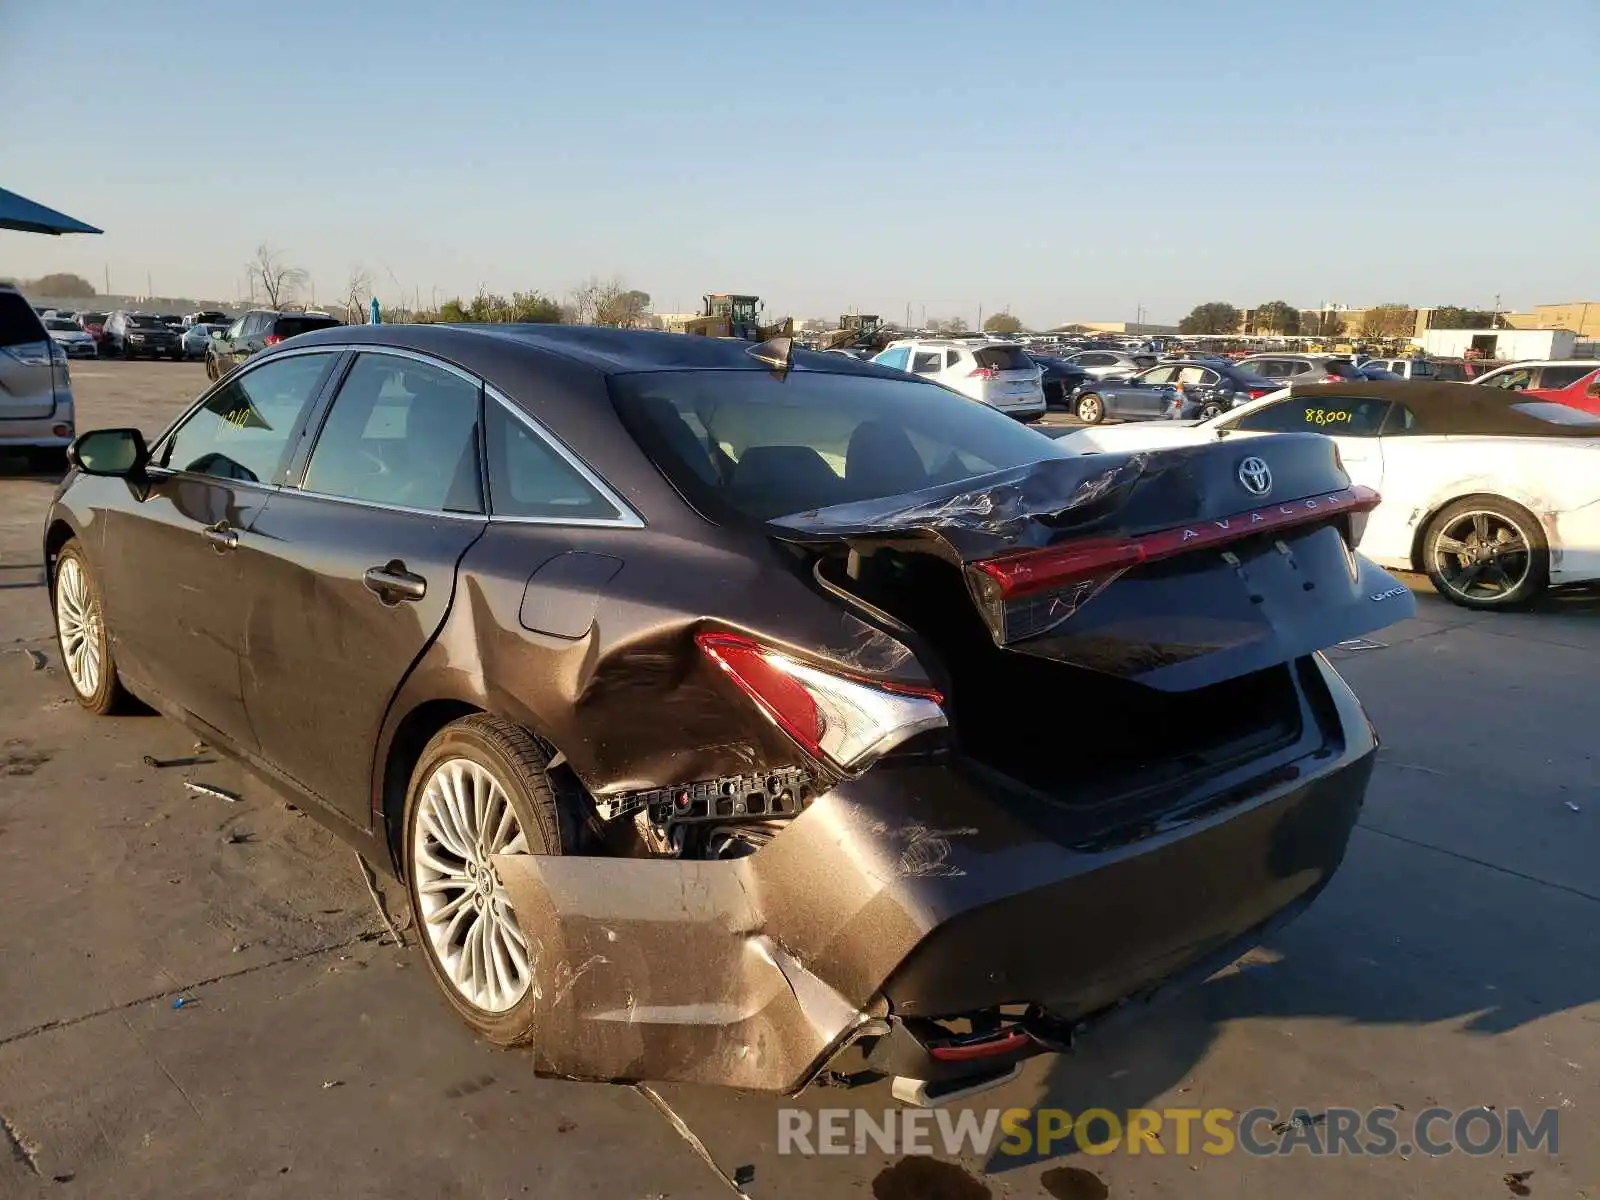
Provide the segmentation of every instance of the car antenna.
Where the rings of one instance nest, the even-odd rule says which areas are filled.
[[[792,368],[793,338],[788,336],[775,336],[757,345],[750,347],[746,352],[759,361],[771,368],[780,378],[784,378]]]

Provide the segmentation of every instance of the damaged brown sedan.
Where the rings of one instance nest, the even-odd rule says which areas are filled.
[[[433,976],[460,1017],[496,1043],[528,1045],[542,1072],[604,1080],[692,1080],[792,1093],[849,1056],[918,1101],[983,1084],[1174,981],[1214,971],[1312,899],[1339,866],[1371,769],[1375,740],[1358,702],[1316,651],[1411,614],[1410,594],[1350,549],[1376,495],[1350,485],[1329,439],[1295,434],[1140,455],[1079,455],[942,387],[846,358],[724,340],[563,327],[378,327],[339,328],[294,338],[219,382],[150,447],[131,429],[84,434],[44,530],[63,659],[80,703],[104,713],[134,697],[189,725],[315,813],[407,884]]]

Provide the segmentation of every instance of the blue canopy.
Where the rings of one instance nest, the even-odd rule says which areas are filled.
[[[51,235],[67,233],[99,234],[103,231],[0,187],[0,228]]]

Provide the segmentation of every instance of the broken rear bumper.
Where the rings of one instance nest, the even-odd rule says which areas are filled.
[[[1222,966],[1274,923],[1304,906],[1338,868],[1362,801],[1377,744],[1359,705],[1338,676],[1318,659],[1325,704],[1314,751],[1215,793],[1205,809],[1096,844],[1070,844],[1046,830],[1035,802],[949,764],[883,765],[821,797],[765,848],[747,858],[715,862],[512,856],[496,860],[534,959],[538,1003],[533,1050],[541,1072],[586,1079],[691,1081],[782,1092],[798,1091],[851,1040],[876,1038],[869,1062],[880,1069],[931,1080],[987,1071],[1046,1049],[1048,1041],[1016,1038],[1002,1057],[936,1063],[926,1055],[930,1022],[1026,1003],[1063,1030],[1173,979]]]

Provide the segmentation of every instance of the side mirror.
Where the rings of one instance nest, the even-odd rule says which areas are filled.
[[[67,449],[67,460],[71,466],[88,475],[115,477],[136,477],[142,475],[149,462],[149,451],[141,432],[132,428],[111,428],[89,431],[79,436]]]

